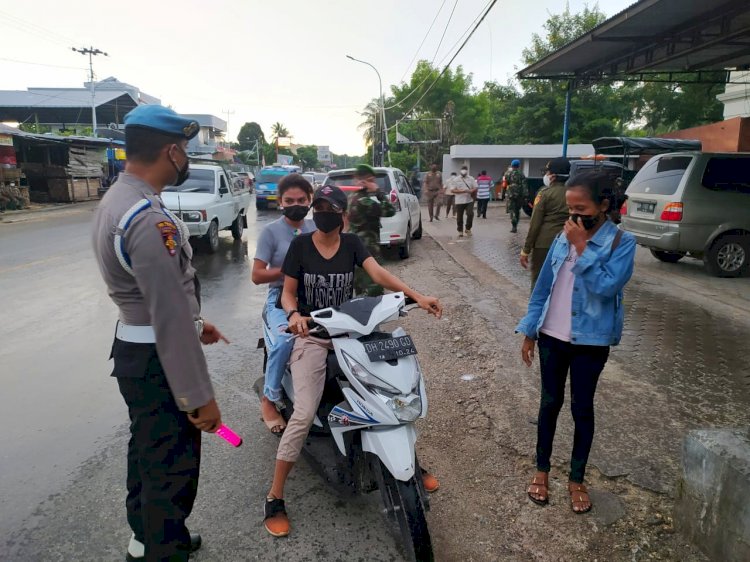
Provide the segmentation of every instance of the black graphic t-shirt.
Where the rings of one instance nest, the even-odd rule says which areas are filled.
[[[313,311],[335,306],[353,298],[354,272],[356,266],[361,267],[370,254],[358,236],[352,233],[342,233],[339,250],[329,260],[320,255],[312,240],[313,233],[299,235],[291,243],[282,267],[283,273],[298,280],[298,309],[302,315],[307,316]]]

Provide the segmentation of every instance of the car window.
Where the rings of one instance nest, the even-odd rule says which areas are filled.
[[[397,174],[398,186],[398,190],[402,193],[413,194],[412,189],[408,181],[402,174]]]
[[[181,186],[167,186],[163,191],[182,192],[214,193],[215,173],[213,170],[197,169],[192,168],[189,177]]]
[[[730,158],[714,157],[709,159],[702,180],[702,185],[710,189],[717,191],[728,191],[744,193],[750,193],[750,157],[742,157]]]
[[[686,170],[693,159],[692,156],[668,156],[651,159],[637,174],[628,188],[627,193],[632,194],[638,193],[662,195],[671,195],[675,193]]]
[[[256,179],[256,183],[277,183],[288,173],[284,171],[264,172],[262,171]]]
[[[336,174],[338,175],[328,176],[325,181],[325,185],[333,185],[338,187],[351,186],[357,185],[357,181],[353,174]],[[390,180],[386,174],[378,174],[376,177],[376,181],[380,189],[384,191],[389,192],[391,188],[391,184]]]

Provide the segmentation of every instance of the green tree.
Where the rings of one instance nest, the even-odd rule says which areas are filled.
[[[302,165],[304,169],[316,169],[320,167],[320,164],[317,158],[317,146],[311,145],[303,146],[297,147],[297,159]]]
[[[246,122],[240,129],[237,139],[239,146],[239,150],[245,151],[250,150],[255,150],[256,140],[261,146],[265,144],[265,137],[261,127],[257,122]]]

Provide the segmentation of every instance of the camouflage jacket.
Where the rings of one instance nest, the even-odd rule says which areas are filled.
[[[368,247],[374,244],[379,245],[380,221],[381,217],[389,217],[395,215],[395,209],[386,196],[379,190],[375,192],[368,192],[364,187],[353,195],[350,201],[349,211],[348,215],[350,232],[356,233]]]
[[[507,196],[512,200],[525,200],[528,195],[526,178],[520,170],[513,169],[505,174],[505,179],[507,183]]]

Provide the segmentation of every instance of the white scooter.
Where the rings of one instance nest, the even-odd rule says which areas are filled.
[[[377,297],[355,298],[335,308],[327,308],[312,313],[311,335],[331,338],[334,350],[329,355],[325,390],[305,449],[318,463],[329,478],[355,492],[369,492],[379,488],[388,520],[397,528],[408,559],[420,562],[434,560],[425,514],[429,507],[429,499],[424,489],[415,447],[417,434],[414,422],[427,414],[427,400],[423,376],[411,337],[400,326],[392,332],[379,331],[380,325],[406,315],[405,306],[413,303],[400,292]],[[294,398],[291,375],[288,369],[282,382],[285,407],[281,413],[288,421],[293,410]],[[333,437],[337,452],[334,458],[320,450],[332,448],[316,446],[321,438]],[[256,392],[262,396],[263,378],[255,383]],[[269,336],[269,328],[264,314],[264,329]],[[258,346],[265,348],[262,338]]]

